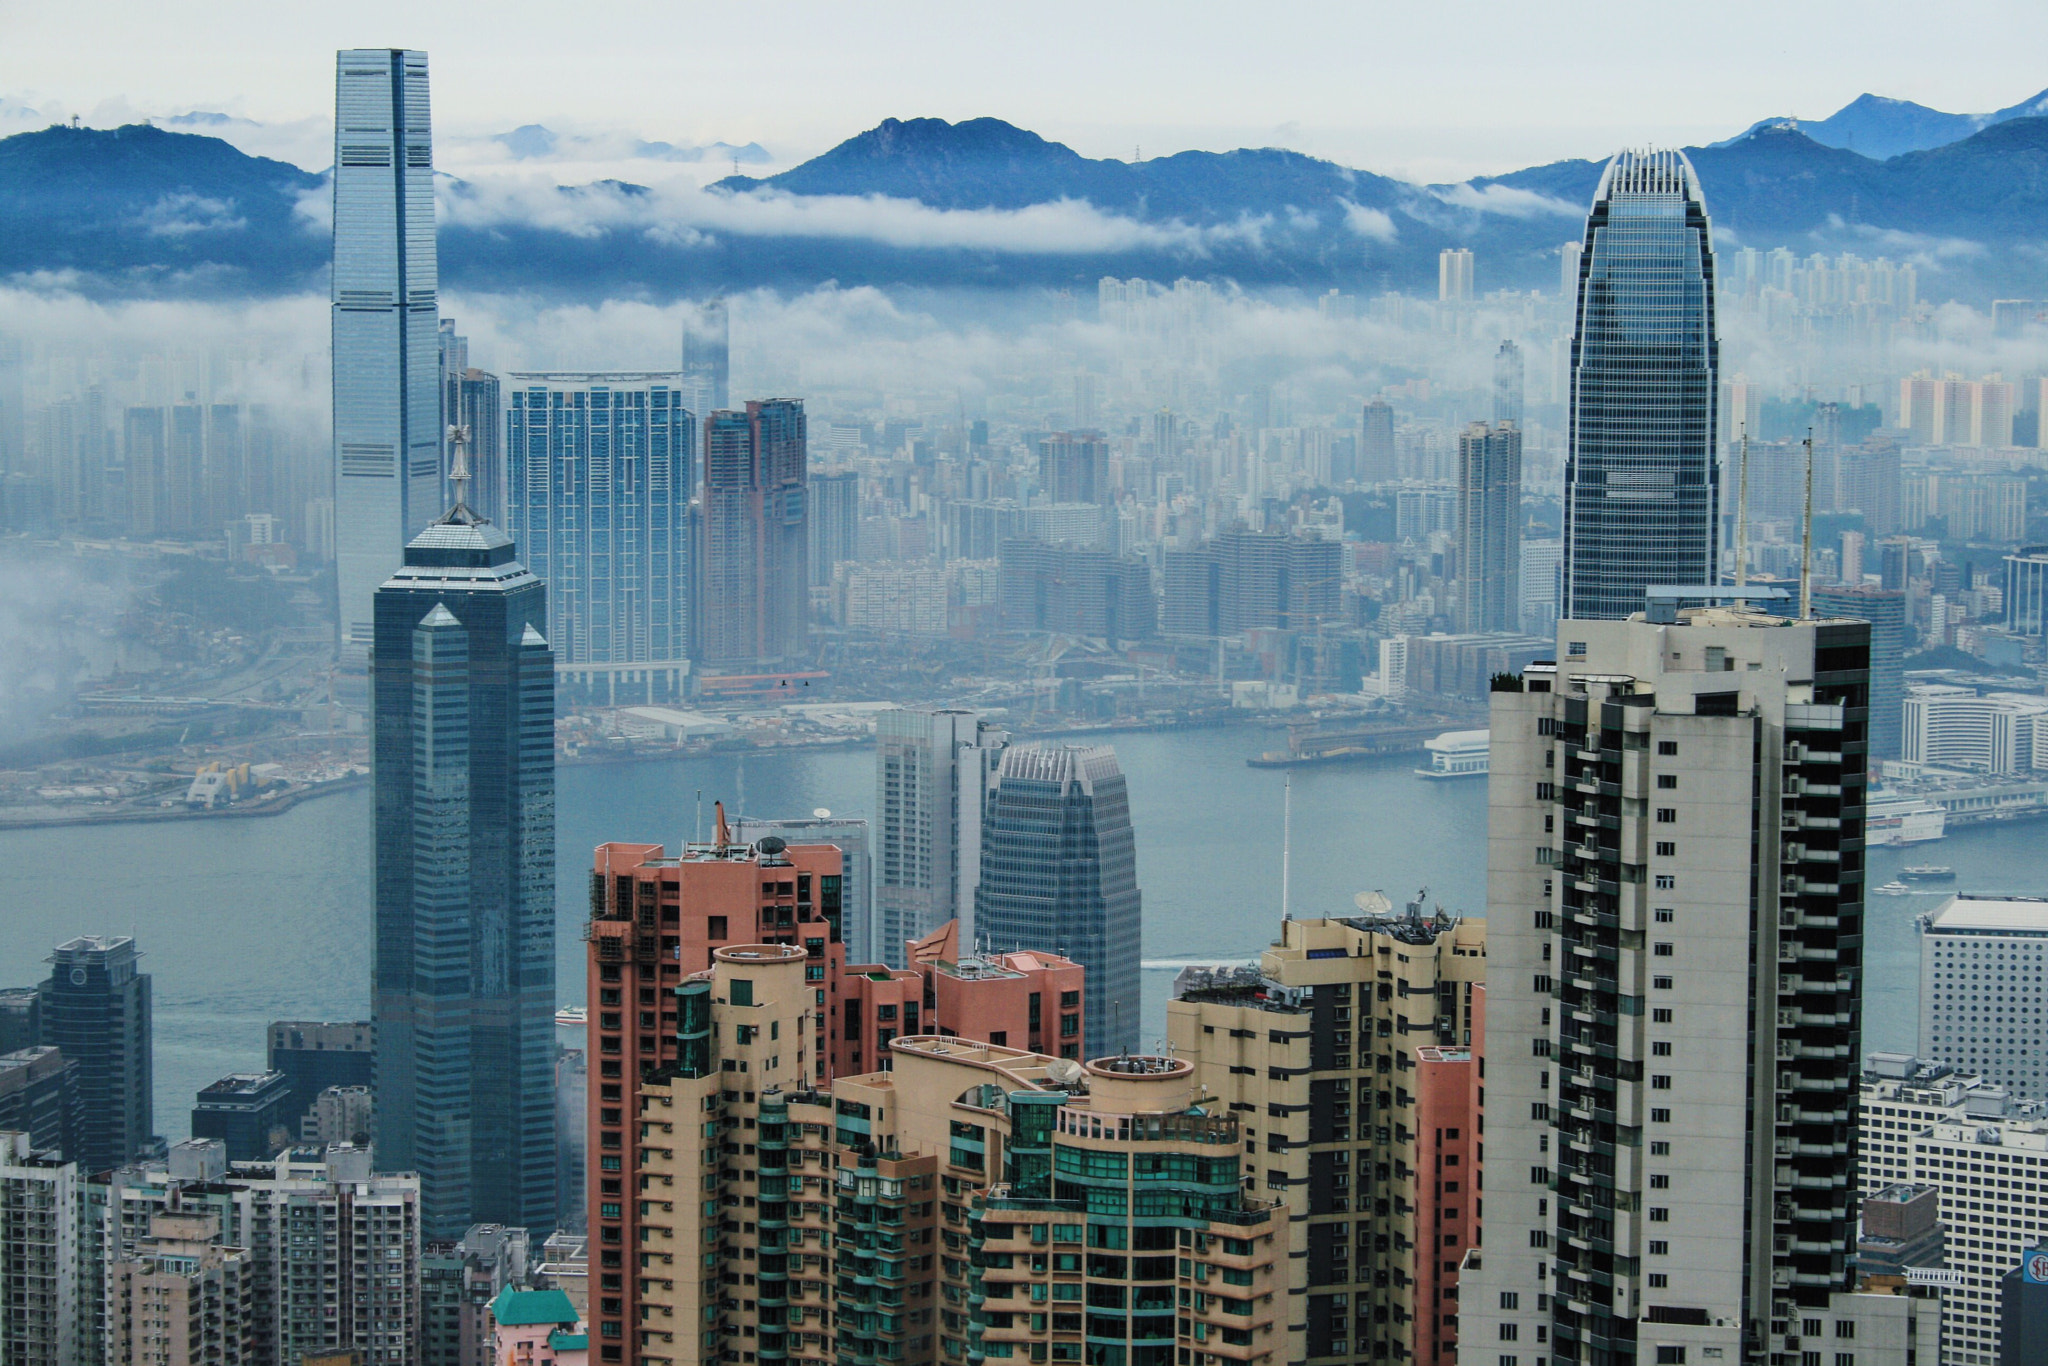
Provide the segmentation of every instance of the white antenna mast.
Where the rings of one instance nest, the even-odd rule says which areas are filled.
[[[468,446],[471,436],[471,430],[467,424],[452,424],[446,430],[453,447],[453,454],[450,475],[456,508],[466,505],[466,486],[471,477],[468,461]]]
[[[1813,451],[1812,430],[1810,426],[1804,442],[1805,461],[1802,548],[1800,580],[1800,617],[1803,621],[1811,616]]]
[[[1283,922],[1291,920],[1290,876],[1291,868],[1291,797],[1292,775],[1290,770],[1285,779],[1283,789],[1283,840],[1281,890],[1282,912]]]
[[[1739,593],[1746,589],[1748,580],[1748,547],[1747,508],[1749,445],[1745,423],[1741,428],[1737,535],[1737,573],[1736,582]]]

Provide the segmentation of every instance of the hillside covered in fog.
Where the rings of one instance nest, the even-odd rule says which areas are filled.
[[[658,301],[716,290],[837,283],[946,288],[1089,287],[1102,275],[1205,278],[1255,289],[1431,290],[1439,249],[1468,245],[1479,257],[1479,289],[1555,288],[1557,245],[1578,235],[1601,163],[1571,160],[1451,185],[1419,186],[1285,150],[1192,151],[1140,162],[1096,160],[999,120],[891,119],[788,171],[763,179],[734,176],[706,188],[604,181],[569,188],[504,178],[442,179],[439,240],[444,288],[549,294],[595,290]],[[285,162],[250,156],[214,137],[135,124],[107,131],[59,126],[0,140],[0,276],[114,296],[246,297],[324,290],[328,246],[325,178]],[[2041,224],[2048,219],[2048,117],[2013,116],[1954,141],[1881,159],[1819,141],[1788,121],[1767,121],[1725,144],[1692,149],[1721,245],[1893,256],[1943,275],[1938,293],[1968,300],[2048,292]]]

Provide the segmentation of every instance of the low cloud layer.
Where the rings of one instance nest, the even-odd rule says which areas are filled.
[[[497,176],[442,186],[437,200],[443,228],[533,228],[585,238],[618,231],[637,233],[660,245],[704,246],[721,236],[867,240],[895,248],[964,250],[1029,255],[1083,255],[1155,250],[1197,258],[1223,245],[1257,245],[1268,221],[1256,218],[1219,226],[1140,222],[1070,198],[1013,210],[950,210],[883,196],[797,196],[767,188],[738,193],[708,190],[683,182],[643,188],[609,182],[567,189],[538,178]]]
[[[1586,208],[1540,192],[1495,183],[1480,187],[1468,184],[1432,187],[1429,192],[1438,201],[1451,207],[1518,219],[1556,217],[1583,219]]]

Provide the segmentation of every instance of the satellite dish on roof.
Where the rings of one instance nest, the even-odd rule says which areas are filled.
[[[832,813],[828,808],[821,807],[813,809],[813,818],[821,820],[829,819]]]
[[[1392,902],[1381,892],[1376,890],[1369,892],[1359,892],[1354,897],[1354,903],[1360,911],[1369,916],[1381,916],[1389,914],[1392,909]]]
[[[1079,1063],[1071,1059],[1054,1059],[1046,1064],[1046,1074],[1054,1083],[1065,1086],[1077,1083],[1082,1078],[1083,1070]]]

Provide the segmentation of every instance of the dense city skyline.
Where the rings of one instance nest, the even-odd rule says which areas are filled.
[[[757,147],[600,143],[528,123],[484,159],[534,164],[523,188],[461,179],[480,143],[432,134],[426,47],[339,50],[328,179],[181,130],[0,127],[0,185],[34,186],[41,217],[1,216],[0,516],[0,852],[21,910],[0,943],[0,1353],[30,1366],[979,1366],[1702,1366],[2026,1366],[2048,1333],[2047,931],[2037,821],[2048,809],[2048,309],[2026,191],[1988,189],[2048,142],[2048,96],[1973,118],[1868,98],[1807,129],[1766,121],[1715,147],[1643,136],[1694,111],[1711,52],[1760,46],[1721,22],[1663,80],[1539,12],[1450,46],[1450,15],[1329,13],[1328,27],[1427,52],[1358,102],[1377,111],[1417,72],[1519,65],[1463,111],[1485,119],[1539,74],[1582,81],[1575,118],[1627,107],[1638,125],[1599,159],[1426,188],[1274,150],[1092,161],[999,119],[883,121],[799,167]],[[1031,97],[1113,67],[1064,111],[1175,109],[1209,66],[1287,42],[1304,99],[1347,50],[1272,24],[1219,44],[1210,13],[1148,48],[1117,44],[1143,10],[1110,14]],[[788,127],[879,98],[834,87],[865,51],[840,14],[790,7]],[[958,40],[1017,28],[981,13],[935,17],[864,75],[932,51],[954,81]],[[669,186],[550,184],[605,150],[683,169]],[[496,107],[447,64],[502,51],[496,30],[437,48],[435,106]],[[622,113],[644,100],[646,38],[692,17],[653,13],[602,91]],[[1894,17],[1830,27],[1835,79]],[[1606,36],[1656,47],[1673,20],[1632,10]],[[1043,40],[1043,26],[972,71],[984,91]],[[1214,118],[1273,96],[1263,71],[1208,102]],[[580,33],[557,49],[560,97],[588,57]],[[684,186],[721,160],[762,177]],[[1570,129],[1530,119],[1497,147]]]

